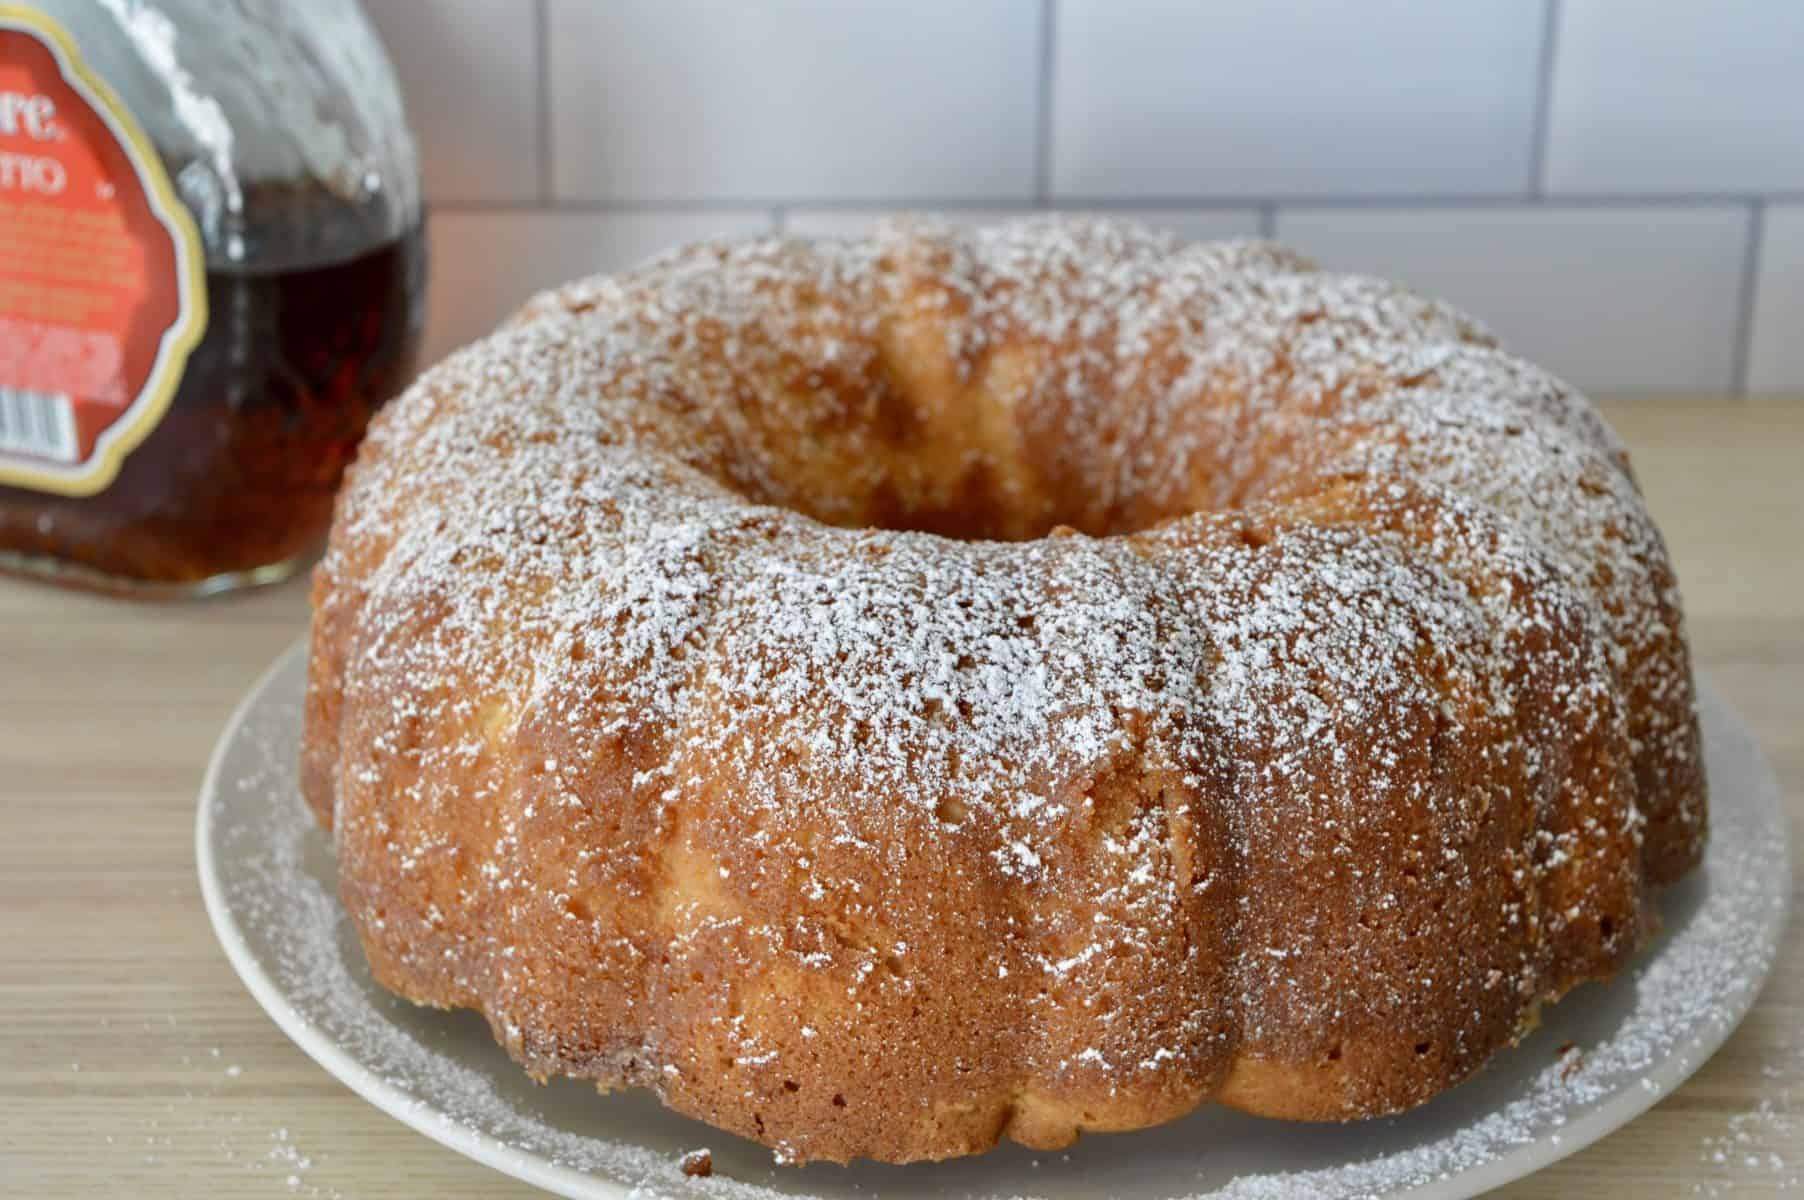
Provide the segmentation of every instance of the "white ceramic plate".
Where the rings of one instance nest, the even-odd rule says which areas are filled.
[[[600,1097],[593,1088],[563,1080],[537,1087],[500,1051],[479,1016],[415,1008],[376,987],[336,896],[331,846],[302,806],[295,780],[305,654],[298,645],[276,662],[235,712],[214,753],[198,803],[197,858],[204,897],[218,937],[251,992],[287,1034],[326,1069],[382,1110],[461,1153],[566,1197],[1041,1197],[1349,1196],[1468,1197],[1553,1162],[1624,1124],[1678,1086],[1720,1045],[1751,1006],[1769,968],[1786,918],[1790,871],[1780,790],[1742,722],[1706,690],[1703,721],[1712,799],[1712,837],[1704,867],[1662,898],[1666,930],[1633,968],[1607,985],[1588,987],[1550,1010],[1542,1028],[1471,1081],[1404,1117],[1339,1126],[1300,1126],[1264,1121],[1212,1107],[1155,1130],[1087,1138],[1067,1153],[1037,1154],[1015,1147],[942,1165],[777,1168],[766,1150],[668,1112],[642,1093]],[[691,1180],[678,1170],[682,1151],[705,1146],[712,1148],[715,1177]]]

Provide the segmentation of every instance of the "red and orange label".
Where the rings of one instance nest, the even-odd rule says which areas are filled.
[[[166,411],[208,317],[200,236],[143,131],[105,84],[89,72],[65,30],[34,9],[0,2],[0,483],[77,496],[99,493]]]

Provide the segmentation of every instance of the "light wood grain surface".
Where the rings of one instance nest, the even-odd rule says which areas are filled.
[[[363,1103],[292,1046],[247,995],[216,945],[201,906],[191,849],[195,794],[208,753],[233,704],[252,680],[305,626],[304,586],[296,583],[244,597],[173,607],[144,607],[0,579],[0,1194],[10,1197],[518,1197],[536,1193],[442,1148]],[[1804,407],[1673,401],[1610,406],[1678,561],[1698,664],[1752,724],[1786,790],[1795,829],[1804,821]],[[1800,1190],[1804,1165],[1804,932],[1795,923],[1774,976],[1751,1018],[1686,1086],[1629,1127],[1501,1194],[1510,1197],[1764,1195]]]

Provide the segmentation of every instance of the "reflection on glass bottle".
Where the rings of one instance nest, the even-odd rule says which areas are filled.
[[[332,497],[373,412],[410,378],[420,338],[425,261],[417,167],[391,72],[373,33],[351,0],[248,1],[221,9],[207,0],[63,0],[0,7],[0,164],[25,155],[52,161],[67,175],[62,192],[47,196],[0,185],[7,234],[0,234],[0,567],[91,586],[164,595],[214,591],[283,577],[314,552],[330,520]]]

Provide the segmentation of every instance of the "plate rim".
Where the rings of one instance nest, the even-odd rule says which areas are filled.
[[[262,1009],[299,1049],[350,1091],[415,1132],[503,1174],[572,1200],[632,1197],[636,1191],[598,1174],[559,1164],[473,1128],[407,1094],[342,1048],[295,1006],[251,950],[229,903],[211,850],[215,800],[220,796],[225,757],[251,713],[283,672],[308,653],[309,636],[303,633],[269,664],[239,698],[213,746],[198,792],[194,847],[200,889],[211,927],[235,972]],[[1705,1023],[1694,1035],[1676,1044],[1642,1076],[1643,1086],[1621,1088],[1552,1134],[1517,1146],[1471,1167],[1384,1193],[1388,1196],[1463,1200],[1528,1176],[1570,1156],[1636,1119],[1678,1089],[1708,1062],[1750,1014],[1771,980],[1772,969],[1792,915],[1790,823],[1781,792],[1776,831],[1781,844],[1778,912],[1765,930],[1761,976],[1744,989],[1745,1003],[1731,1020]],[[1747,741],[1762,772],[1776,782],[1770,762],[1744,717],[1701,672],[1694,672],[1698,697],[1722,712],[1732,728]]]
[[[440,1110],[422,1106],[342,1048],[307,1018],[278,986],[252,952],[229,904],[209,846],[213,826],[212,799],[219,795],[225,756],[250,713],[291,660],[306,655],[310,639],[304,633],[267,666],[239,699],[215,743],[198,794],[195,834],[195,853],[201,893],[212,929],[239,977],[258,1004],[290,1041],[343,1086],[403,1125],[450,1149],[501,1173],[573,1200],[602,1196],[628,1198],[631,1193],[606,1178],[553,1163],[451,1119]]]

